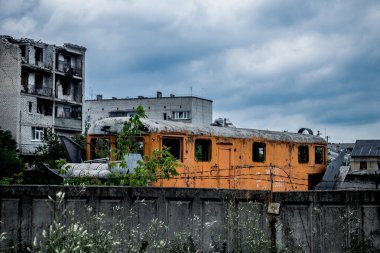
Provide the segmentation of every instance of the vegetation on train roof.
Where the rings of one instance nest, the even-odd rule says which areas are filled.
[[[278,141],[308,143],[327,144],[327,142],[322,137],[308,134],[273,131],[266,130],[248,129],[229,127],[198,125],[169,120],[140,119],[144,125],[143,132],[150,133],[185,133],[191,135],[213,136],[231,138],[255,138],[276,141]],[[105,134],[107,133],[118,134],[122,128],[123,124],[130,117],[113,117],[111,118],[106,118],[98,121],[89,129],[88,134]]]

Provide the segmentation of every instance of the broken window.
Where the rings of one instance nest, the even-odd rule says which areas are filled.
[[[265,143],[255,142],[252,145],[252,160],[255,162],[264,162],[266,158],[266,145]]]
[[[363,161],[361,161],[360,164],[360,170],[367,170],[367,162]]]
[[[298,151],[298,162],[301,163],[308,163],[309,161],[309,155],[308,146],[299,146]]]
[[[190,117],[190,112],[188,111],[176,111],[178,112],[173,112],[172,114],[172,118],[175,119],[189,119]]]
[[[22,72],[21,77],[21,83],[25,92],[28,92],[28,87],[29,77],[29,73],[25,72]]]
[[[95,138],[91,139],[91,159],[96,159],[109,157],[110,151],[110,143],[108,138]]]
[[[81,109],[80,107],[73,107],[72,109],[71,116],[72,118],[81,119],[82,114]]]
[[[195,156],[194,156],[196,161],[211,161],[211,158],[212,144],[211,140],[203,139],[196,139],[195,142]]]
[[[315,149],[315,164],[323,164],[324,162],[324,158],[325,148],[320,146],[316,146]]]
[[[43,85],[43,78],[42,74],[37,74],[36,72],[35,77],[35,89],[37,90],[42,89]]]
[[[36,63],[44,61],[43,60],[43,49],[38,47],[35,47],[35,59]]]
[[[69,56],[64,56],[64,72],[70,72],[71,70],[71,57]]]
[[[61,82],[62,90],[63,95],[70,95],[70,84],[69,80],[65,79],[61,79],[60,82]]]
[[[43,135],[44,129],[41,127],[32,127],[32,140],[39,141],[41,141],[43,137]]]
[[[169,137],[163,137],[162,140],[162,146],[169,148],[169,152],[177,159],[180,160],[182,159],[181,152],[182,154],[181,143],[181,138]]]
[[[38,98],[37,101],[37,113],[42,114],[48,116],[52,116],[53,108],[53,102],[51,101],[46,100]]]
[[[21,56],[25,58],[26,56],[26,45],[20,45],[21,52]]]

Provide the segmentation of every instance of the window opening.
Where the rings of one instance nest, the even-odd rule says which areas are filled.
[[[309,157],[308,146],[299,146],[298,151],[298,162],[301,163],[308,163],[309,161]]]
[[[36,90],[41,89],[42,89],[43,85],[43,76],[40,74],[35,74],[35,86]]]
[[[32,113],[33,103],[32,102],[28,102],[28,109],[29,113]]]
[[[165,113],[163,113],[163,119],[166,120],[167,120],[167,114]]]
[[[49,101],[41,99],[37,99],[37,113],[42,114],[49,116],[52,116],[53,109],[53,105],[52,101]]]
[[[61,79],[60,82],[62,87],[62,91],[63,95],[70,95],[70,82],[66,79]]]
[[[70,118],[71,116],[71,109],[69,108],[64,108],[64,117],[66,118]]]
[[[26,72],[22,72],[21,77],[21,83],[25,92],[28,92],[28,86],[29,78],[29,74]]]
[[[188,111],[176,111],[178,112],[173,112],[172,115],[173,119],[189,119],[190,117],[189,118],[190,112]]]
[[[43,137],[43,135],[44,129],[41,127],[32,127],[32,140],[34,140],[41,141]]]
[[[360,164],[360,170],[367,170],[367,162],[361,161]]]
[[[110,149],[110,142],[108,138],[92,138],[91,141],[91,159],[97,159],[109,157]]]
[[[315,149],[315,164],[323,164],[324,162],[324,154],[325,149],[324,147],[316,146]]]
[[[264,162],[266,158],[266,144],[264,143],[254,142],[252,145],[252,160],[255,162]]]
[[[181,145],[181,138],[175,138],[167,137],[163,137],[162,140],[162,146],[167,146],[165,147],[169,148],[169,152],[177,159],[182,161],[181,152],[182,154]]]
[[[25,58],[26,56],[26,45],[20,45],[21,52],[21,56]]]
[[[212,144],[211,140],[205,139],[196,139],[195,142],[195,155],[194,157],[196,161],[211,161],[212,148]]]
[[[42,62],[43,60],[43,52],[42,48],[36,47],[35,48],[35,59],[36,63],[38,62]]]

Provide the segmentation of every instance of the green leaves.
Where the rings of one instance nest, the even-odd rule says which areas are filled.
[[[145,156],[144,161],[139,161],[139,167],[135,168],[135,172],[130,175],[130,186],[146,186],[150,182],[155,182],[161,179],[168,179],[174,176],[178,175],[176,168],[180,166],[179,161],[169,152],[169,148],[164,146],[162,150],[154,149],[152,156]]]
[[[16,150],[17,146],[16,141],[13,139],[10,131],[5,131],[0,128],[0,184],[5,184],[16,183],[18,177],[23,170],[22,166],[22,162],[18,155]],[[22,173],[21,176],[22,179]]]
[[[120,132],[117,139],[117,146],[114,152],[116,160],[122,160],[121,166],[126,166],[125,161],[123,164],[124,156],[125,154],[136,153],[142,153],[142,147],[141,143],[138,139],[141,135],[140,129],[144,126],[140,119],[143,118],[147,118],[143,107],[141,105],[136,108],[136,114],[128,119],[130,120],[125,121],[123,127]]]
[[[36,163],[40,162],[49,164],[51,168],[56,168],[56,161],[62,159],[66,158],[66,156],[63,145],[60,141],[58,135],[51,130],[53,129],[48,128],[44,130],[44,134],[42,140],[42,145],[38,146],[35,153],[36,157]]]

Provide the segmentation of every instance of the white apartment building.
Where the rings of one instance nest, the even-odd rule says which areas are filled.
[[[156,97],[147,97],[139,96],[136,98],[127,98],[119,99],[114,97],[110,99],[104,99],[101,95],[97,95],[97,100],[86,100],[84,107],[84,118],[87,129],[90,126],[96,121],[108,117],[129,116],[134,115],[136,109],[139,105],[143,106],[148,117],[148,118],[162,120],[171,120],[200,125],[210,125],[212,122],[212,100],[202,98],[193,96],[176,96],[172,94],[166,97],[161,95],[163,94],[158,91]]]

